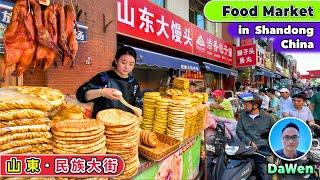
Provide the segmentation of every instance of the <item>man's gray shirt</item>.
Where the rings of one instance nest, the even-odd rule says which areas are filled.
[[[263,146],[268,146],[268,139],[262,139],[260,135],[268,129],[270,130],[272,126],[275,122],[273,118],[269,115],[264,113],[265,112],[260,111],[259,115],[253,119],[248,115],[251,113],[246,112],[242,112],[240,118],[240,119],[237,125],[237,134],[240,140],[246,144],[249,145],[250,141],[253,141],[258,147]]]

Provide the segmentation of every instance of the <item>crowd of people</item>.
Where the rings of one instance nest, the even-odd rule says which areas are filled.
[[[298,92],[294,89],[281,88],[280,90],[265,87],[257,92],[245,92],[239,95],[239,100],[240,98],[243,106],[238,118],[229,118],[233,115],[232,106],[230,102],[224,98],[224,90],[216,90],[211,94],[215,102],[210,103],[210,109],[212,114],[216,116],[228,119],[237,124],[231,131],[236,133],[231,133],[234,139],[238,139],[242,142],[265,152],[271,152],[268,142],[268,139],[261,138],[261,134],[266,130],[270,130],[274,123],[286,117],[295,117],[300,119],[307,123],[310,126],[315,126],[320,128],[320,87],[318,88],[316,93],[309,97],[306,93],[302,91]],[[257,166],[257,174],[260,179],[271,179],[271,176],[266,173],[266,164],[262,163],[261,157],[256,157],[255,162]],[[295,155],[297,152],[286,152],[286,153]]]

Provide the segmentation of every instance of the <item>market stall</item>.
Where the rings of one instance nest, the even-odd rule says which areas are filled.
[[[123,173],[117,178],[154,179],[168,178],[175,179],[193,179],[199,174],[201,141],[201,134],[206,127],[210,126],[207,117],[208,110],[206,105],[207,97],[200,93],[189,94],[189,79],[177,78],[174,82],[174,88],[167,90],[165,95],[155,92],[146,93],[144,97],[144,107],[142,120],[136,115],[116,109],[110,109],[99,112],[96,119],[91,119],[85,113],[83,106],[73,103],[66,99],[64,94],[58,90],[44,87],[8,86],[0,89],[0,137],[0,154],[115,154],[123,158],[126,166]]]
[[[199,64],[183,59],[166,56],[177,69],[181,70],[183,78],[179,77],[172,80],[171,85],[162,91],[144,93],[143,104],[143,111],[132,106],[123,99],[119,101],[134,111],[131,113],[116,109],[101,110],[93,120],[90,114],[90,106],[78,102],[63,93],[59,90],[47,87],[23,86],[8,86],[4,84],[0,91],[0,154],[20,154],[28,155],[32,154],[79,155],[101,155],[114,154],[121,158],[125,165],[120,175],[112,178],[119,179],[135,178],[140,179],[194,179],[199,173],[201,138],[201,134],[206,126],[208,108],[206,104],[208,100],[208,93],[189,93],[190,82],[196,81],[200,87],[204,86],[203,76],[200,72]],[[74,59],[78,49],[78,41],[86,39],[80,31],[75,31],[75,13],[73,7],[69,4],[65,6],[56,3],[43,7],[35,0],[26,1],[18,0],[15,5],[21,8],[30,26],[26,27],[13,16],[20,9],[14,8],[12,12],[13,18],[6,23],[8,27],[1,38],[4,44],[6,60],[3,66],[6,70],[1,75],[2,81],[12,74],[18,76],[22,74],[30,67],[46,70],[51,66],[68,65],[72,67]],[[167,61],[161,61],[165,55],[151,53],[141,49],[135,48],[140,58],[136,63],[150,65],[151,59],[155,57],[159,58],[157,66],[166,67]],[[46,26],[50,20],[60,25],[55,27]],[[30,29],[38,35],[28,40]],[[13,34],[19,30],[21,41],[17,40]],[[26,46],[33,51],[26,54]],[[15,25],[22,28],[9,28]],[[21,45],[22,49],[17,48],[16,44]],[[28,9],[34,13],[25,13]],[[56,15],[60,18],[51,19]],[[61,61],[57,62],[58,55]],[[13,54],[16,58],[8,55]]]

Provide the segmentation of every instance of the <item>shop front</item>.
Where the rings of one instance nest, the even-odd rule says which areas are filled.
[[[229,78],[231,79],[237,76],[237,72],[226,67],[233,67],[233,49],[232,45],[214,36],[164,9],[159,7],[148,1],[135,1],[117,0],[118,15],[117,24],[118,44],[132,46],[136,51],[138,56],[137,65],[133,73],[139,82],[146,102],[143,109],[143,119],[140,127],[145,130],[149,130],[166,135],[172,136],[172,131],[180,131],[179,128],[173,127],[176,123],[170,122],[170,104],[167,113],[167,119],[163,117],[163,113],[157,106],[158,101],[169,101],[165,98],[172,98],[172,101],[179,100],[184,100],[187,104],[193,98],[193,105],[187,105],[190,109],[185,111],[187,117],[192,117],[192,110],[194,114],[201,109],[208,113],[206,105],[195,101],[196,96],[209,98],[207,93],[190,94],[188,87],[195,82],[197,92],[205,92],[206,88],[214,89],[223,88],[224,80]],[[204,173],[204,169],[200,169],[200,146],[201,142],[200,135],[205,128],[202,124],[206,119],[200,119],[196,121],[203,127],[197,130],[189,130],[196,127],[194,119],[185,120],[185,131],[179,136],[173,136],[181,141],[179,148],[160,159],[151,158],[147,155],[142,155],[140,159],[141,164],[136,179],[159,179],[163,178],[180,179],[194,179],[200,172]],[[151,93],[161,93],[156,95],[158,97],[156,101],[151,97],[149,97]],[[148,102],[153,102],[153,104],[148,104]]]
[[[206,71],[206,82],[210,82],[213,83],[206,86],[210,88],[213,90],[217,89],[232,90],[234,89],[234,85],[238,76],[238,71],[226,68],[208,63],[204,62],[203,64],[204,64]]]
[[[223,41],[148,1],[138,0],[117,0],[117,31],[118,35],[144,41],[146,46],[160,47],[171,52],[169,56],[163,51],[159,52],[154,48],[142,48],[124,40],[116,42],[109,40],[116,36],[110,31],[110,38],[101,32],[113,27],[105,25],[100,28],[90,29],[88,44],[79,48],[77,55],[80,63],[73,69],[66,67],[52,68],[45,72],[46,82],[41,86],[13,86],[1,88],[0,101],[4,103],[0,108],[1,135],[6,136],[2,140],[1,154],[77,154],[83,156],[90,156],[115,154],[118,158],[112,159],[107,159],[104,164],[114,163],[121,158],[125,164],[118,178],[129,179],[195,179],[201,171],[200,163],[201,134],[208,126],[208,93],[189,93],[192,81],[196,83],[199,91],[204,91],[206,83],[201,66],[205,64],[205,70],[214,73],[218,73],[221,82],[222,76],[235,77],[237,72],[215,65],[215,62],[231,67],[233,65],[232,46],[228,43]],[[92,103],[82,103],[66,95],[70,93],[75,94],[75,90],[82,83],[93,77],[92,74],[96,74],[110,67],[111,61],[104,60],[114,56],[114,51],[117,44],[127,44],[133,47],[138,54],[136,70],[133,72],[144,89],[150,88],[152,92],[145,91],[143,101],[143,111],[126,103],[124,99],[120,98],[121,103],[131,109],[133,113],[114,108],[100,111],[94,120],[90,110]],[[99,90],[99,95],[91,100],[107,98],[103,95],[103,90],[107,83],[108,77],[104,76],[99,79],[103,81],[104,85],[89,84],[93,91]],[[82,174],[77,171],[72,172],[52,173],[62,177],[72,175],[90,176],[91,174]],[[85,31],[76,35],[78,40],[85,41],[87,28],[83,27]],[[100,10],[106,7],[104,1],[98,1],[95,7]],[[116,173],[104,172],[98,175],[112,177]],[[32,133],[25,136],[16,135],[23,132]],[[35,74],[27,74],[31,77],[38,78]],[[165,91],[160,90],[162,86],[166,87]],[[171,79],[161,78],[168,75]],[[67,84],[73,87],[67,90]],[[83,0],[82,3],[92,3]],[[86,4],[86,8],[93,7]],[[90,27],[94,27],[90,20]],[[205,59],[206,63],[201,61]]]
[[[126,44],[145,51],[140,53],[152,52],[143,58],[145,62],[140,62],[148,67],[138,66],[135,74],[140,82],[143,84],[142,88],[156,89],[160,86],[169,87],[172,77],[184,77],[197,85],[197,91],[204,92],[207,87],[214,88],[223,88],[223,81],[224,75],[220,72],[216,72],[217,74],[208,73],[204,68],[194,68],[194,65],[188,65],[184,66],[185,62],[194,62],[202,67],[203,60],[213,65],[217,63],[222,64],[227,67],[233,67],[232,49],[232,45],[199,28],[191,23],[150,2],[140,1],[118,1],[118,16],[117,27],[118,39],[118,44]],[[152,57],[156,55],[158,58]],[[146,18],[149,18],[147,22]]]
[[[259,89],[266,85],[266,86],[271,87],[273,86],[273,79],[275,75],[271,70],[272,66],[271,64],[271,60],[265,56],[265,52],[259,45],[255,44],[251,44],[249,45],[241,46],[236,48],[236,65],[238,69],[239,73],[239,82],[241,82],[242,86],[245,87],[251,85],[253,89],[254,88]]]

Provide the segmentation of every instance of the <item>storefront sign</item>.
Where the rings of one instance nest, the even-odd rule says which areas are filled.
[[[201,140],[199,136],[197,138],[185,145],[178,151],[166,159],[152,166],[144,171],[135,178],[136,180],[155,179],[153,180],[164,179],[195,179],[198,173],[199,173],[200,155]]]
[[[0,173],[1,177],[23,177],[27,176],[36,177],[45,177],[52,176],[59,177],[57,176],[68,177],[91,176],[116,176],[120,175],[123,171],[125,166],[123,159],[116,155],[1,155],[1,169]]]
[[[232,45],[221,40],[211,34],[205,32],[199,28],[193,25],[194,27],[194,36],[193,53],[196,55],[207,58],[208,59],[212,59],[216,61],[231,65],[233,65],[233,62]]]
[[[255,66],[257,62],[257,52],[255,43],[250,45],[242,46],[236,48],[236,66],[239,67]]]
[[[5,31],[8,24],[10,23],[12,15],[12,10],[14,5],[15,4],[10,1],[6,1],[6,0],[0,3],[0,53],[4,53],[3,40],[3,35]],[[87,40],[88,27],[80,24],[78,23],[79,32],[78,30],[76,33],[76,37],[79,43],[80,42],[86,42]]]
[[[163,46],[169,47],[187,53],[192,54],[223,63],[231,65],[233,64],[232,51],[232,45],[227,43],[220,39],[199,28],[191,23],[173,14],[165,9],[161,8],[149,1],[141,0],[117,0],[117,32],[120,34]]]
[[[262,47],[257,44],[256,43],[257,55],[257,59],[256,66],[263,67],[265,66],[265,59],[266,59],[265,55],[265,51]]]

